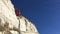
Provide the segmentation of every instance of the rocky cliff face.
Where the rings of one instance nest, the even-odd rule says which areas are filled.
[[[0,19],[3,19],[1,20],[6,21],[10,23],[9,26],[10,24],[10,28],[12,28],[14,26],[18,28],[18,25],[19,23],[15,14],[15,10],[13,5],[12,4],[10,0],[0,0]]]
[[[38,32],[34,25],[25,18],[22,16],[17,17],[15,14],[15,10],[13,5],[10,0],[0,0],[0,34],[38,34]]]
[[[29,21],[29,20],[22,16],[21,16],[19,17],[18,17],[20,24],[20,33],[23,34],[38,34],[38,32],[34,24]]]

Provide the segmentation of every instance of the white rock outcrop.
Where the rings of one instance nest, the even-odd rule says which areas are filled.
[[[13,29],[13,27],[15,27],[18,28],[19,22],[15,14],[15,10],[13,5],[10,0],[0,0],[0,24],[1,24],[0,26],[1,26],[0,29],[2,29],[2,30],[6,28],[3,28],[6,22],[9,23],[9,26],[8,26],[9,28]],[[3,29],[2,28],[3,28]],[[4,32],[4,31],[3,32]]]
[[[19,17],[18,18],[18,19],[20,23],[20,33],[23,34],[39,34],[34,24],[29,21],[29,20],[22,16],[21,16]]]
[[[38,32],[35,26],[34,27],[34,23],[33,25],[32,23],[27,20],[29,19],[27,19],[22,16],[17,17],[15,14],[15,12],[14,5],[12,4],[10,0],[0,0],[0,34],[38,34]]]
[[[19,23],[15,14],[15,10],[13,5],[12,4],[10,0],[0,0],[0,20],[2,18],[3,21],[7,21],[8,22],[10,26],[8,26],[12,28],[13,26],[18,28],[18,25]]]

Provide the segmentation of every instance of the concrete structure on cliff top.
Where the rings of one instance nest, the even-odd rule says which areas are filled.
[[[32,24],[29,20],[22,16],[16,16],[14,7],[10,0],[0,0],[0,34],[39,34],[37,30],[34,25],[35,24]]]

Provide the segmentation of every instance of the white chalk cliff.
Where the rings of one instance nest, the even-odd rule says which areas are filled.
[[[0,0],[0,34],[39,34],[34,24],[32,24],[29,20],[22,16],[18,16],[20,17],[16,16],[14,6],[11,2],[11,0]]]

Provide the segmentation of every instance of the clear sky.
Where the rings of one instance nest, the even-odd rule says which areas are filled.
[[[21,10],[21,14],[27,18],[35,24],[40,34],[60,34],[60,0],[12,0],[12,1],[15,6],[15,8],[19,8]]]

